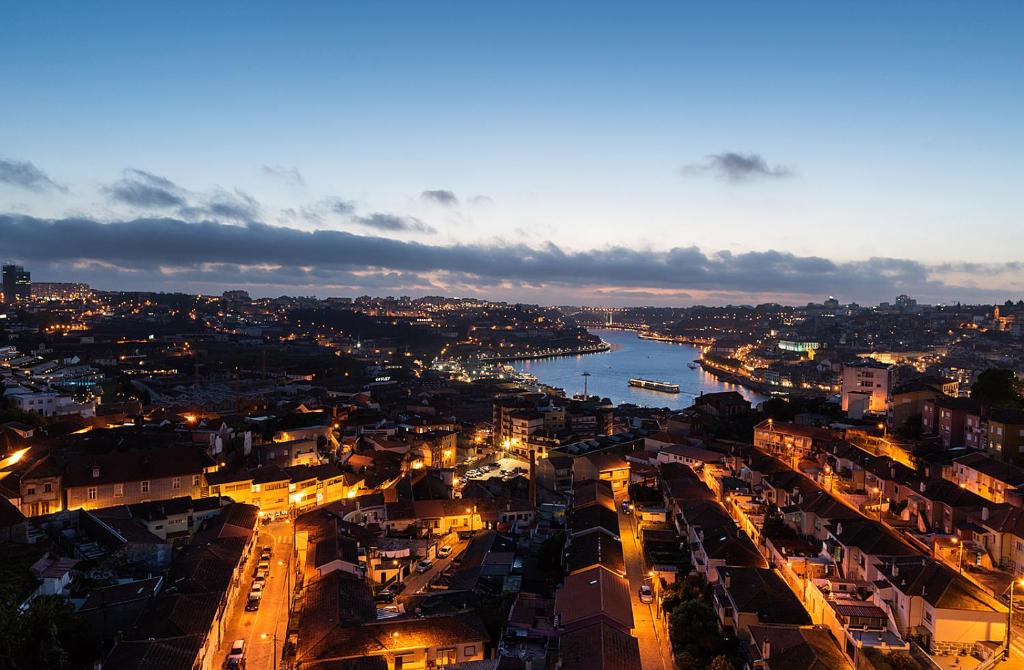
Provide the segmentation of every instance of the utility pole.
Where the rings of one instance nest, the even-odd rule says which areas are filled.
[[[589,398],[588,391],[588,380],[591,375],[588,371],[584,371],[581,376],[584,378],[584,399]]]

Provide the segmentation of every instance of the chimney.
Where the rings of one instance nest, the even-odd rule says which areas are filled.
[[[763,660],[770,660],[771,645],[770,640],[766,639],[762,642],[761,656]]]
[[[731,585],[731,577],[729,573],[728,572],[724,575],[723,582],[725,589],[729,589]]]
[[[983,521],[988,521],[990,512],[989,513],[989,509],[987,506],[982,508],[981,517]]]
[[[92,469],[92,479],[96,479],[100,478],[101,472],[101,470],[99,466],[93,466]]]

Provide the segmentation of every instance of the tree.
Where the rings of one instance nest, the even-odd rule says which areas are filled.
[[[1022,394],[1021,386],[1012,370],[1000,368],[990,368],[982,372],[971,388],[970,397],[984,405],[995,407],[1024,408],[1024,394]]]
[[[695,656],[705,658],[717,649],[721,641],[716,612],[705,600],[688,600],[681,603],[670,615],[669,624],[670,635],[674,648],[687,651]]]
[[[722,655],[718,655],[713,658],[707,670],[735,670],[734,666],[726,656]]]

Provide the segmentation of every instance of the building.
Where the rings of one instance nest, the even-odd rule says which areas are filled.
[[[953,460],[952,478],[955,483],[969,491],[994,503],[1007,502],[1007,494],[1024,487],[1024,469],[1001,461],[982,453],[972,453]]]
[[[1008,461],[1015,461],[1019,460],[1021,448],[1024,444],[1024,411],[1000,408],[993,408],[987,418],[987,443],[986,448]]]
[[[844,365],[841,382],[841,410],[852,418],[861,418],[865,413],[884,414],[889,406],[894,377],[894,368],[890,365],[879,363],[871,359],[863,359],[856,362]]]
[[[754,446],[784,458],[807,455],[814,449],[823,448],[829,444],[833,439],[832,433],[827,429],[784,422],[778,422],[768,419],[754,427]]]
[[[92,296],[91,288],[87,284],[62,282],[33,282],[31,286],[32,299],[48,301],[61,301],[86,300]]]
[[[922,434],[927,435],[938,435],[944,448],[949,449],[965,446],[965,438],[968,422],[968,415],[980,416],[981,410],[979,403],[968,398],[953,398],[942,396],[933,399],[924,400],[922,408]]]
[[[16,265],[3,265],[2,270],[2,281],[4,301],[5,304],[11,304],[30,301],[32,287],[30,272],[26,271],[22,266]]]

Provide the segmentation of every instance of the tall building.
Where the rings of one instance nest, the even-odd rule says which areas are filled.
[[[842,375],[841,399],[842,409],[849,417],[859,419],[866,413],[881,414],[886,413],[890,400],[890,396],[894,381],[894,370],[892,366],[869,359],[863,359],[844,365]]]
[[[31,295],[31,282],[30,273],[21,266],[17,265],[4,265],[2,269],[4,302],[7,304],[13,304],[17,302],[25,302],[29,300]]]

